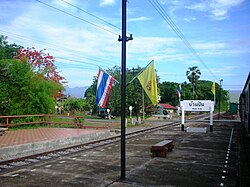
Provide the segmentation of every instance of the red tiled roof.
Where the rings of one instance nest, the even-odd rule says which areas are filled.
[[[177,108],[171,105],[166,103],[167,104],[160,103],[159,106],[161,106],[166,109],[177,109]]]

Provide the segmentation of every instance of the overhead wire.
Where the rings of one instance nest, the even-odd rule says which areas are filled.
[[[49,7],[56,10],[68,15],[80,20],[85,22],[89,24],[105,31],[115,35],[118,36],[120,35],[116,33],[107,29],[96,24],[86,20],[80,17],[76,16],[75,15],[63,10],[53,6],[42,1],[38,0],[36,0],[36,1]]]
[[[64,46],[63,45],[63,49],[61,46],[57,45],[47,42],[46,43],[42,41],[38,41],[32,40],[23,36],[19,35],[9,32],[5,31],[0,29],[1,32],[9,35],[10,34],[15,37],[20,38],[23,40],[29,41],[30,42],[35,43],[39,45],[44,45],[48,46],[45,48],[53,49],[60,52],[61,51],[57,49],[60,49],[64,51],[72,51],[72,55],[73,53],[75,58],[76,57],[81,59],[85,59],[93,61],[102,63],[102,65],[105,60],[99,59],[101,60],[99,60],[87,57],[79,56],[75,55],[75,53],[76,52],[71,49],[72,48],[68,48]],[[57,56],[56,59],[61,59],[70,61],[75,62],[91,65],[98,66],[98,64],[94,63],[90,63],[85,61],[79,60],[68,59],[63,57]],[[115,64],[110,64],[112,63],[105,62],[105,64],[109,64],[113,66],[115,66]],[[108,68],[108,66],[104,66],[106,65],[103,66]]]
[[[218,81],[218,79],[214,74],[208,67],[195,50],[190,43],[183,34],[180,30],[179,28],[174,22],[168,14],[163,8],[158,1],[159,0],[148,0],[149,2],[154,8],[161,16],[169,25],[172,29],[183,42],[186,46],[191,52],[198,60],[198,61],[204,65],[204,66],[217,81]]]
[[[108,25],[113,27],[119,30],[123,30],[119,27],[118,27],[115,25],[97,16],[91,13],[90,13],[87,11],[75,5],[64,0],[60,0],[63,2],[71,6],[72,7],[73,7],[91,16],[103,22]],[[128,33],[130,34],[129,31]]]
[[[69,61],[73,62],[82,63],[88,65],[96,66],[98,67],[100,66],[94,63],[87,62],[79,60],[75,60],[62,57],[57,57],[57,59],[60,59]],[[108,66],[102,65],[103,66],[107,68],[110,68]]]
[[[99,28],[100,29],[102,29],[115,35],[119,35],[118,34],[114,32],[100,26],[91,22],[74,15],[70,13],[53,6],[49,4],[39,0],[36,0],[36,1],[49,7],[59,11],[73,17],[81,20],[87,23]],[[80,8],[75,5],[72,4],[66,1],[62,0],[61,1],[81,11],[86,13],[91,16],[96,18],[107,24],[120,30],[121,30],[120,28],[116,26],[111,23],[110,23],[103,19]],[[86,57],[80,57],[83,58],[91,60],[98,62],[98,61],[103,63],[103,59],[102,61],[100,60],[93,59]],[[17,36],[23,38],[25,38],[24,37],[16,35]],[[53,44],[49,44],[54,46],[56,46]],[[107,64],[111,64],[106,62],[105,62]],[[37,43],[40,44],[41,46],[41,43]],[[33,40],[32,40],[33,42],[35,41]],[[49,48],[51,48],[50,45]],[[58,50],[58,48],[55,49]],[[28,40],[30,40],[29,38]],[[73,59],[72,61],[74,61]],[[85,61],[84,63],[86,63]],[[107,65],[106,67],[108,67]]]

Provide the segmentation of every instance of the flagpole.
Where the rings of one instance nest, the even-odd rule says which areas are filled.
[[[150,64],[154,62],[154,60],[152,60],[147,66],[141,69],[141,71],[137,73],[135,77],[132,78],[130,82],[126,85],[126,87],[131,83],[144,71]]]
[[[144,98],[144,91],[142,86],[142,106],[143,118],[143,122],[145,119],[145,104],[144,101],[145,103]]]
[[[99,66],[98,65],[99,69],[100,69],[107,74],[113,77],[115,82],[116,82],[120,85],[122,84],[118,81],[111,75],[106,71]]]

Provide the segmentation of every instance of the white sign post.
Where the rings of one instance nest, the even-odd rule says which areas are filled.
[[[132,111],[133,107],[131,106],[129,106],[130,116],[131,119],[132,117]]]
[[[210,100],[184,100],[180,102],[181,111],[182,115],[181,126],[182,124],[181,130],[184,131],[184,122],[185,112],[183,111],[191,111],[195,112],[204,111],[210,111],[210,132],[213,132],[213,116],[214,106],[214,102]]]
[[[110,109],[107,109],[108,117],[108,119],[112,119],[110,117]]]

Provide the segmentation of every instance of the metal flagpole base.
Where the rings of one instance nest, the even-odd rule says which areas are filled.
[[[214,126],[210,125],[210,132],[213,132],[213,127]]]
[[[182,124],[181,127],[181,131],[184,131],[184,124]]]

